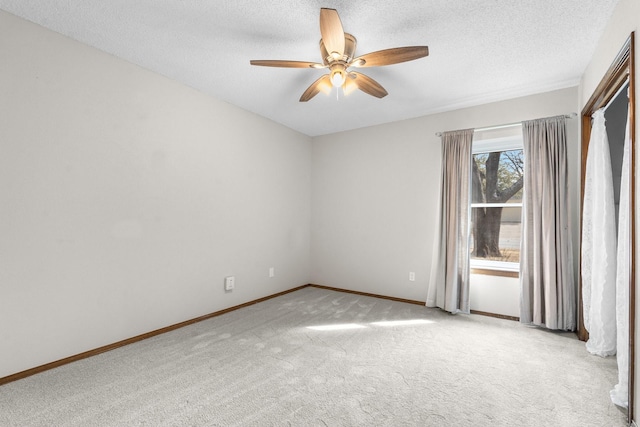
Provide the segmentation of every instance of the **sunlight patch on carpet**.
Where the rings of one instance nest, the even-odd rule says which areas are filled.
[[[336,324],[324,325],[312,326],[306,327],[309,329],[323,331],[344,330],[366,328],[366,326],[351,323],[349,324]]]
[[[436,323],[435,321],[424,319],[409,319],[405,320],[381,321],[374,322],[370,322],[369,325],[388,327],[401,326],[411,326],[415,325]],[[347,324],[335,324],[311,326],[306,327],[309,329],[323,331],[343,330],[356,329],[368,328],[368,326],[354,323],[349,323]]]
[[[434,321],[425,319],[411,319],[409,320],[401,320],[387,321],[371,322],[372,325],[389,327],[396,326],[406,326],[424,324],[428,324],[435,323]]]

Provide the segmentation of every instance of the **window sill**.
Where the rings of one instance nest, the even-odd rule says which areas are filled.
[[[508,270],[491,268],[481,267],[472,267],[470,272],[472,273],[470,274],[487,275],[505,277],[515,278],[519,278],[519,271]]]

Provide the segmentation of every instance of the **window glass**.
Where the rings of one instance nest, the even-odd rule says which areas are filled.
[[[524,156],[522,148],[521,127],[507,130],[510,134],[506,135],[503,130],[495,131],[491,134],[475,135],[473,145],[471,211],[471,247],[470,252],[472,268],[478,268],[508,270],[518,270],[520,258],[521,223],[523,190]]]
[[[521,224],[521,206],[512,206],[508,207],[482,207],[472,208],[471,260],[482,260],[498,262],[519,263],[520,259]],[[481,217],[485,218],[484,227],[476,227],[475,225],[482,221]],[[490,228],[487,224],[492,224]],[[480,250],[476,251],[477,246]]]
[[[522,203],[524,163],[523,150],[517,150],[501,151],[486,153],[473,154],[472,175],[472,203]]]

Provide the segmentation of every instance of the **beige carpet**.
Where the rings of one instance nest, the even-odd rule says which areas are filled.
[[[412,426],[625,426],[625,415],[609,402],[609,391],[616,381],[616,359],[604,359],[589,355],[573,334],[548,332],[509,321],[479,316],[455,316],[420,306],[312,288],[307,288],[163,335],[0,387],[0,426]]]

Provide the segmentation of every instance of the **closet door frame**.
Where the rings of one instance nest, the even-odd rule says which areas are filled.
[[[635,232],[635,174],[636,168],[635,163],[635,104],[634,51],[635,47],[634,36],[632,32],[587,103],[581,113],[581,133],[582,137],[581,146],[581,200],[580,211],[583,211],[586,162],[591,132],[591,118],[594,112],[605,106],[612,100],[623,85],[629,82],[629,105],[631,154],[630,163],[630,183],[629,187],[630,195],[630,236],[631,240],[630,249],[629,317],[629,398],[628,419],[630,424],[634,419],[634,407],[635,347],[635,308],[636,304],[635,279],[635,261],[636,257]],[[578,336],[580,340],[584,341],[588,340],[588,333],[584,326],[582,303],[582,279],[580,270],[579,287],[579,305]],[[580,226],[582,230],[582,213]]]

